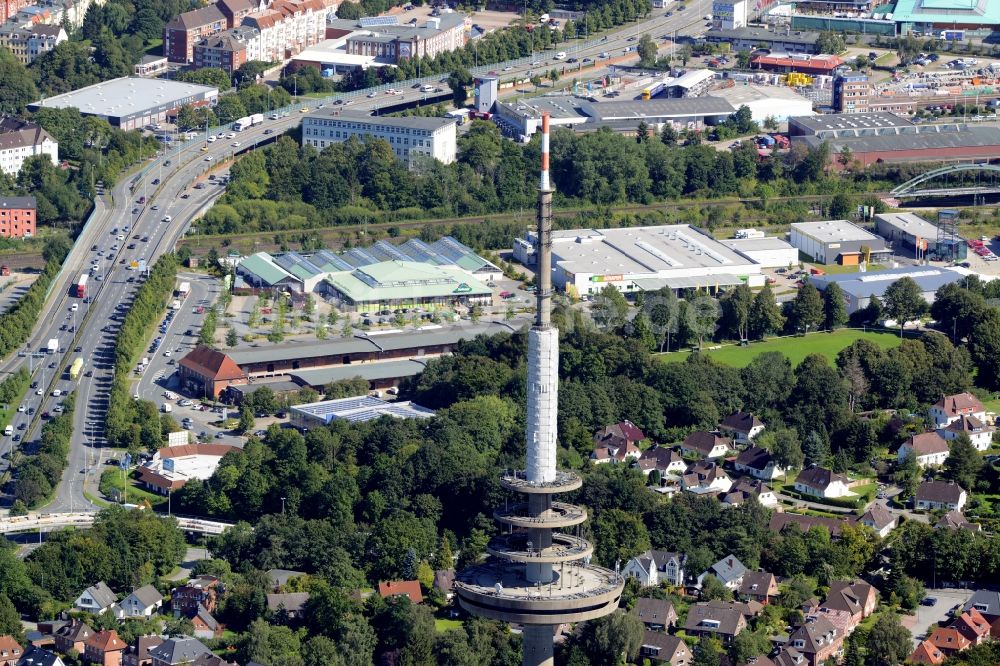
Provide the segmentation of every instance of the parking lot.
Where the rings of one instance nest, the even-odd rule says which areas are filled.
[[[944,588],[940,589],[928,589],[924,604],[928,604],[931,598],[937,601],[932,605],[919,605],[914,615],[906,615],[901,617],[901,622],[912,634],[914,647],[928,635],[928,629],[934,630],[931,626],[944,621],[950,614],[952,610],[965,604],[971,597],[973,591],[953,588]]]

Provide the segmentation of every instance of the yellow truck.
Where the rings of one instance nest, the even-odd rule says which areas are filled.
[[[83,357],[77,357],[73,362],[70,368],[69,374],[71,379],[74,380],[78,379],[82,370],[84,363]]]

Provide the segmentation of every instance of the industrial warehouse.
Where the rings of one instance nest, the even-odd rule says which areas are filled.
[[[916,282],[924,299],[928,304],[933,303],[936,291],[944,285],[960,281],[966,277],[964,273],[946,268],[911,266],[871,272],[813,276],[809,279],[816,288],[822,290],[831,283],[835,283],[843,290],[847,303],[847,312],[851,313],[864,308],[870,303],[872,297],[882,298],[890,285],[904,277],[910,278]]]
[[[883,239],[862,228],[846,220],[830,220],[826,221],[792,223],[790,241],[793,246],[816,262],[822,264],[858,265],[863,262],[882,261],[891,258],[892,250]]]
[[[408,419],[412,418],[425,419],[434,416],[434,411],[407,401],[386,401],[374,396],[360,396],[296,405],[289,408],[289,419],[292,426],[304,431],[317,427],[324,427],[336,420],[345,420],[351,422],[361,422],[373,420],[385,416]]]
[[[701,289],[716,292],[722,288],[746,283],[750,286],[763,286],[765,282],[761,263],[689,225],[607,229],[581,229],[557,231],[552,233],[553,283],[571,295],[582,296],[595,294],[608,285],[613,285],[625,294],[669,288],[674,290]],[[537,236],[530,231],[526,237],[515,239],[513,258],[528,266],[535,265],[537,250]]]
[[[166,80],[137,77],[125,77],[107,81],[41,100],[28,105],[28,109],[34,112],[42,108],[77,109],[82,115],[93,116],[106,120],[113,126],[126,130],[136,129],[166,121],[185,105],[200,106],[215,106],[218,100],[219,90],[214,87]]]

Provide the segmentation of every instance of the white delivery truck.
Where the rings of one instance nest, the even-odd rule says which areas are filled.
[[[170,404],[164,403],[161,408],[163,413],[171,413],[172,411],[172,407]]]
[[[171,308],[174,310],[179,310],[181,306],[181,301],[178,299],[176,299],[172,301]]]
[[[252,123],[251,121],[251,117],[247,116],[248,117],[242,117],[235,121],[232,127],[233,131],[240,132],[250,127]]]
[[[264,121],[264,113],[257,113],[250,116],[250,124],[251,126],[263,123]]]
[[[182,299],[186,298],[189,294],[191,289],[190,281],[183,281],[178,286],[175,293],[178,298]]]
[[[47,346],[47,353],[51,354],[55,353],[58,349],[59,345],[57,338],[53,338],[48,341]]]
[[[9,437],[13,435],[14,429],[12,425],[8,424],[5,428],[4,433],[4,435]]]

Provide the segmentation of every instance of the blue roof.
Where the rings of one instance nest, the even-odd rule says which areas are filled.
[[[936,24],[945,29],[952,25],[1000,25],[1000,4],[992,0],[897,0],[891,18],[898,23],[927,23]]]
[[[848,294],[856,298],[865,298],[871,296],[882,297],[891,284],[904,277],[909,277],[915,281],[924,293],[934,292],[942,286],[962,280],[965,276],[961,273],[950,269],[925,266],[913,266],[880,271],[816,276],[811,278],[812,283],[821,290],[831,283],[836,283]]]

